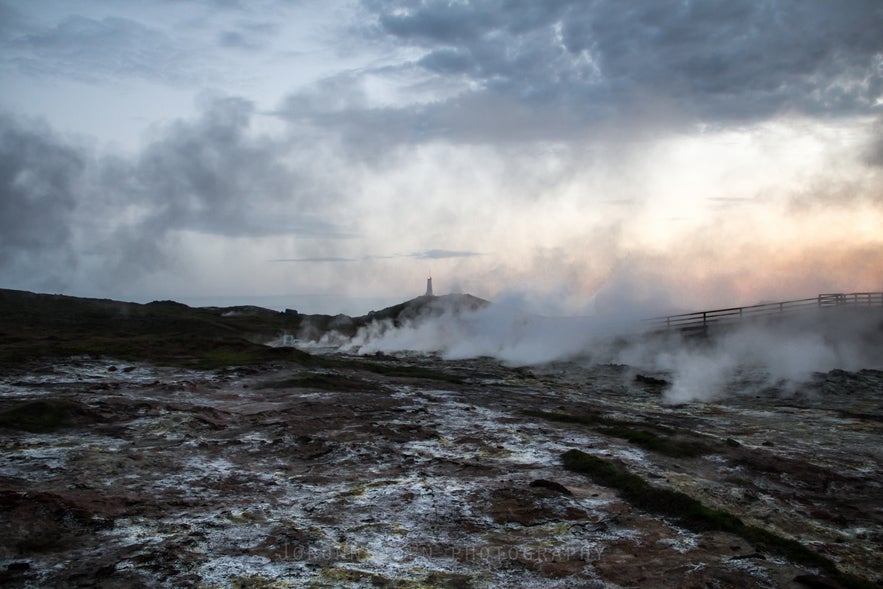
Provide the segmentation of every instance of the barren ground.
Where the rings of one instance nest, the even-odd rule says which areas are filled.
[[[561,455],[572,448],[612,461],[659,488],[677,490],[782,537],[792,539],[833,562],[846,574],[878,585],[883,574],[883,473],[883,372],[832,372],[791,394],[774,391],[712,403],[663,405],[658,384],[637,381],[627,367],[557,364],[516,371],[489,360],[446,362],[436,358],[372,358],[387,368],[418,367],[423,371],[380,373],[343,359],[334,369],[277,364],[203,371],[92,359],[71,359],[0,374],[0,584],[9,587],[808,587],[840,586],[828,574],[729,532],[689,530],[676,520],[635,508],[614,490],[562,466]]]

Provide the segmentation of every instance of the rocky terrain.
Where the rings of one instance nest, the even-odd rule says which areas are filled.
[[[133,331],[148,344],[135,350],[106,335],[106,346],[131,355],[67,354],[74,339],[62,328],[39,347],[9,312],[0,327],[5,356],[0,367],[0,583],[6,587],[655,587],[876,587],[883,581],[883,473],[883,373],[871,370],[817,374],[811,383],[786,391],[771,388],[710,403],[665,404],[666,374],[637,374],[627,366],[562,362],[524,368],[507,367],[491,359],[447,361],[431,356],[311,356],[291,350],[266,351],[203,333],[185,350],[186,334],[178,333],[162,355],[148,336],[154,328]],[[149,350],[150,361],[132,359]]]
[[[0,569],[4,587],[197,587],[837,587],[859,582],[879,583],[882,534],[880,465],[883,374],[871,371],[820,375],[812,386],[785,399],[776,395],[672,407],[659,402],[658,382],[635,378],[625,367],[557,364],[527,370],[509,369],[489,360],[445,362],[433,358],[338,359],[326,368],[287,364],[196,370],[79,357],[6,372],[0,382],[2,438],[0,461]],[[800,545],[836,565],[836,571],[727,531],[698,529],[631,504],[617,490],[564,467],[561,454],[575,449],[620,465],[659,488],[679,491]]]

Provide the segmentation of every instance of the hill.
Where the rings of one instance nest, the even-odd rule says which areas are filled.
[[[361,328],[375,321],[387,321],[395,325],[449,312],[457,313],[486,306],[488,302],[470,295],[423,296],[359,317],[302,314],[292,310],[281,312],[254,306],[214,307],[192,307],[172,301],[155,301],[147,304],[0,289],[0,364],[10,365],[45,356],[100,355],[178,365],[207,366],[250,363],[284,359],[306,362],[310,355],[291,349],[280,349],[265,345],[288,333],[304,340],[317,340],[329,332],[336,332],[345,337],[351,337]]]
[[[439,296],[420,296],[398,304],[376,311],[372,311],[363,316],[351,317],[344,315],[301,315],[297,335],[300,340],[315,341],[332,331],[344,337],[352,337],[362,328],[374,322],[388,323],[391,327],[398,327],[406,323],[416,323],[431,318],[436,318],[446,314],[455,315],[480,309],[490,305],[489,301],[467,294],[450,294]]]

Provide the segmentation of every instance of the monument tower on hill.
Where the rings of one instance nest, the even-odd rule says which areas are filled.
[[[429,297],[433,296],[432,281],[432,279],[430,275],[427,280],[427,283],[425,296]]]

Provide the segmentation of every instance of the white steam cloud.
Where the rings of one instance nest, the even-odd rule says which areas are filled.
[[[751,322],[735,325],[708,338],[688,340],[673,335],[660,341],[652,339],[633,343],[619,354],[620,361],[633,366],[659,371],[672,376],[672,385],[666,393],[666,400],[673,403],[712,400],[735,394],[749,394],[768,387],[775,387],[785,393],[791,393],[817,373],[840,369],[853,371],[865,368],[883,368],[883,309],[856,309],[817,310],[760,322]]]
[[[340,348],[344,351],[363,354],[412,352],[434,354],[450,360],[491,356],[509,365],[521,366],[568,360],[590,363],[615,363],[628,365],[633,372],[651,374],[671,382],[664,392],[666,402],[677,403],[714,400],[733,395],[750,394],[770,387],[789,395],[816,373],[834,370],[883,369],[883,308],[821,309],[734,324],[703,335],[685,336],[678,332],[650,333],[642,330],[641,316],[626,312],[584,317],[545,317],[529,313],[514,300],[472,311],[450,311],[434,317],[417,317],[397,325],[388,321],[371,323]]]

